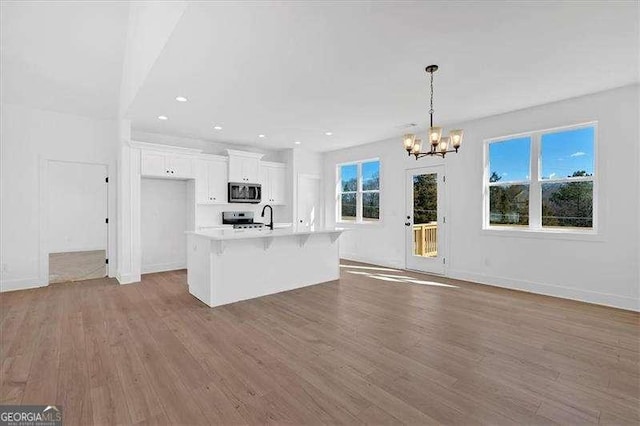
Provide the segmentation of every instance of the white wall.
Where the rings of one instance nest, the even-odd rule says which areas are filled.
[[[186,267],[186,234],[188,224],[187,213],[187,181],[181,181],[165,179],[152,179],[142,178],[141,183],[141,245],[142,273],[181,269]]]
[[[638,195],[639,139],[638,118],[639,110],[638,89],[635,85],[450,126],[466,130],[464,144],[460,153],[445,158],[449,211],[447,216],[449,245],[447,276],[478,282],[631,309],[640,310],[640,281],[638,260],[639,204]],[[598,239],[588,241],[548,236],[498,235],[482,231],[483,139],[585,122],[598,120],[599,233]],[[417,161],[407,157],[398,138],[327,153],[324,157],[325,191],[326,211],[329,226],[335,223],[335,167],[337,163],[376,157],[381,159],[382,192],[381,203],[383,222],[378,225],[352,225],[353,231],[344,233],[341,239],[341,256],[394,267],[405,267],[405,169],[439,163],[443,160],[430,158]]]
[[[640,226],[638,226],[637,253],[637,264],[640,269]],[[638,182],[637,189],[637,204],[638,212],[640,212],[640,173],[637,173]],[[640,84],[636,86],[636,98],[640,100]],[[639,124],[640,122],[640,107],[635,113],[637,113],[636,119]],[[638,163],[636,164],[640,165],[640,149],[638,149]],[[640,288],[640,276],[638,281],[639,281],[638,285]]]
[[[47,285],[48,271],[43,271],[40,261],[40,200],[39,163],[41,159],[47,159],[106,164],[113,181],[115,183],[117,148],[117,122],[108,120],[100,120],[16,106],[2,103],[1,108],[0,142],[1,158],[1,201],[0,236],[1,271],[0,286],[2,291]],[[113,267],[116,256],[115,226],[109,226],[109,239],[110,275],[116,271]],[[115,184],[109,184],[109,217],[115,219],[116,196]]]
[[[298,217],[297,211],[298,183],[298,176],[303,174],[320,176],[321,180],[323,176],[323,158],[322,154],[301,148],[294,148],[287,151],[289,168],[288,169],[289,199],[291,200],[291,216],[294,223]],[[321,211],[318,223],[321,227],[324,223],[323,193],[321,196],[320,203]]]

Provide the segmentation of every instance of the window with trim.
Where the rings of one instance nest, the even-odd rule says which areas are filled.
[[[495,229],[504,228],[534,230],[594,231],[595,227],[595,195],[596,177],[595,162],[596,140],[596,123],[528,133],[511,137],[489,140],[485,147],[486,170],[484,199],[485,209],[485,229]]]
[[[337,165],[338,194],[337,192],[337,214],[338,222],[369,223],[374,223],[380,221],[380,164],[379,160],[375,159]]]

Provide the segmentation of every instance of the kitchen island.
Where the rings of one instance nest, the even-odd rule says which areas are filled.
[[[340,275],[338,240],[343,230],[333,228],[316,230],[279,229],[271,230],[239,230],[233,229],[187,232],[187,279],[190,293],[209,306],[213,307],[338,279]]]

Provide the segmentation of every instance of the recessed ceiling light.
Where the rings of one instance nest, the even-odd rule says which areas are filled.
[[[294,142],[296,145],[300,145],[302,143],[300,141],[296,141]]]
[[[220,126],[214,126],[214,129],[217,130],[222,130],[222,127]]]
[[[182,96],[175,97],[176,101],[181,102],[187,102],[187,98]]]
[[[258,136],[259,138],[263,138],[266,136],[263,134],[259,134]]]
[[[330,136],[334,133],[331,132],[325,132],[325,135]]]
[[[163,115],[161,115],[157,117],[159,118],[157,119],[162,120],[168,120],[168,117]]]

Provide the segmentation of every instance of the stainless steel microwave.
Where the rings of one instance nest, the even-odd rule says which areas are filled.
[[[261,184],[235,183],[231,183],[231,181],[228,185],[228,203],[250,203],[257,204],[261,202]]]

